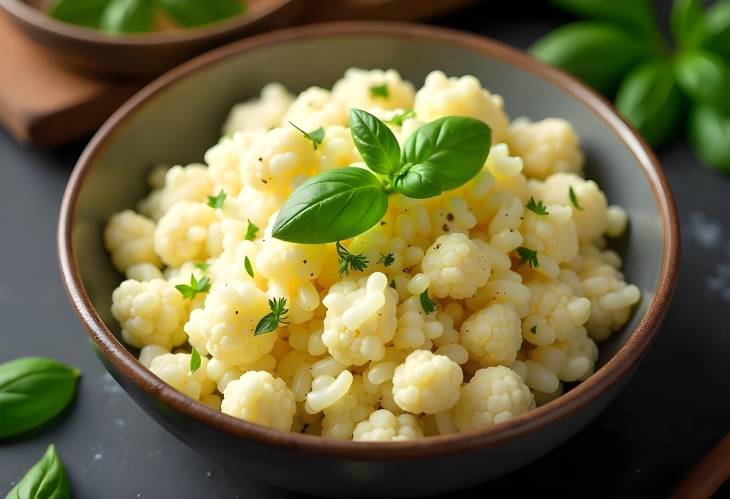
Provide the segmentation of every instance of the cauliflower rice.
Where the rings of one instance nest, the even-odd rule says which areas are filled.
[[[474,76],[452,77],[433,71],[418,91],[395,71],[350,69],[330,90],[313,87],[293,96],[278,82],[265,86],[259,98],[235,106],[224,126],[224,137],[205,154],[205,163],[154,169],[148,181],[153,191],[136,206],[111,216],[103,237],[114,266],[127,277],[112,294],[112,311],[126,343],[140,349],[139,360],[173,388],[226,414],[275,429],[359,441],[401,441],[490,427],[548,402],[592,374],[598,355],[597,344],[626,324],[641,292],[623,279],[620,255],[607,248],[607,239],[623,234],[629,221],[623,208],[609,204],[598,184],[581,176],[584,156],[572,125],[561,118],[509,120],[500,96],[488,92]],[[383,220],[364,233],[341,243],[351,253],[368,258],[365,268],[340,275],[336,244],[295,244],[271,238],[272,224],[284,201],[304,179],[332,169],[359,165],[362,161],[348,129],[349,108],[360,108],[386,121],[401,143],[424,123],[449,115],[469,116],[485,122],[492,130],[492,149],[480,173],[460,187],[430,199],[411,199],[395,193]],[[269,333],[253,335],[258,322],[271,310],[269,300],[286,298],[287,320]],[[289,122],[307,131],[323,126],[324,135],[317,147]],[[186,295],[175,287],[189,284],[193,291]],[[222,195],[224,201],[212,206],[208,198]],[[423,304],[424,293],[436,310]]]

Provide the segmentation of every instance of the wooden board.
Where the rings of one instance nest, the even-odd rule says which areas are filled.
[[[57,146],[89,135],[120,105],[146,82],[120,83],[88,75],[81,75],[55,62],[47,52],[30,41],[11,24],[4,14],[0,12],[0,120],[6,129],[20,142],[43,147]],[[312,6],[299,21],[303,23],[349,19],[385,19],[403,21],[420,20],[454,11],[477,0],[309,0]]]

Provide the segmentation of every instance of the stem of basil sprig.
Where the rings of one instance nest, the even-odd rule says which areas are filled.
[[[352,109],[350,113],[350,127],[353,141],[368,168],[353,166],[331,170],[306,180],[287,200],[277,216],[272,232],[273,237],[294,243],[317,244],[341,241],[363,233],[381,220],[388,208],[388,196],[396,192],[408,197],[419,199],[434,197],[446,190],[458,188],[476,175],[482,168],[487,158],[491,144],[491,131],[488,125],[476,119],[460,116],[451,116],[438,119],[423,126],[407,139],[401,149],[397,139],[385,123],[373,115],[362,110]]]

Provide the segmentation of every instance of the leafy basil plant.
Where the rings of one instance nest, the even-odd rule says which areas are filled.
[[[418,199],[436,197],[444,191],[457,188],[475,176],[482,168],[489,152],[491,141],[491,131],[488,125],[476,119],[460,116],[451,116],[438,119],[423,126],[407,139],[402,149],[393,133],[386,124],[371,114],[359,109],[352,109],[350,113],[350,127],[353,140],[368,169],[355,166],[328,171],[307,180],[289,197],[280,211],[271,234],[278,239],[292,242],[313,244],[340,241],[361,234],[379,222],[387,211],[389,194],[396,193]]]

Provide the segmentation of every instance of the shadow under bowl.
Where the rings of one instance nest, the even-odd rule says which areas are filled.
[[[661,169],[649,148],[601,97],[566,75],[504,45],[480,37],[434,27],[381,23],[340,23],[291,29],[251,38],[204,55],[176,69],[151,84],[120,109],[99,131],[80,159],[69,182],[62,206],[58,235],[61,268],[69,296],[99,356],[113,376],[153,418],[187,444],[258,479],[283,488],[332,496],[418,496],[450,491],[483,482],[529,463],[567,440],[599,413],[627,382],[648,349],[667,310],[676,279],[679,240],[675,208]],[[233,418],[183,396],[142,366],[119,340],[119,328],[110,313],[110,296],[120,280],[102,246],[102,226],[113,213],[132,206],[146,194],[145,175],[156,163],[183,164],[201,160],[204,151],[218,140],[221,125],[233,104],[257,95],[263,84],[279,80],[295,93],[315,84],[328,88],[350,67],[393,68],[418,85],[431,70],[440,69],[451,75],[474,74],[489,89],[503,96],[509,115],[539,119],[555,115],[571,121],[580,136],[586,155],[588,175],[600,184],[611,202],[625,207],[632,221],[625,242],[624,270],[628,279],[642,290],[642,300],[629,323],[602,346],[596,374],[557,399],[513,420],[484,430],[398,443],[355,443],[276,431]]]

